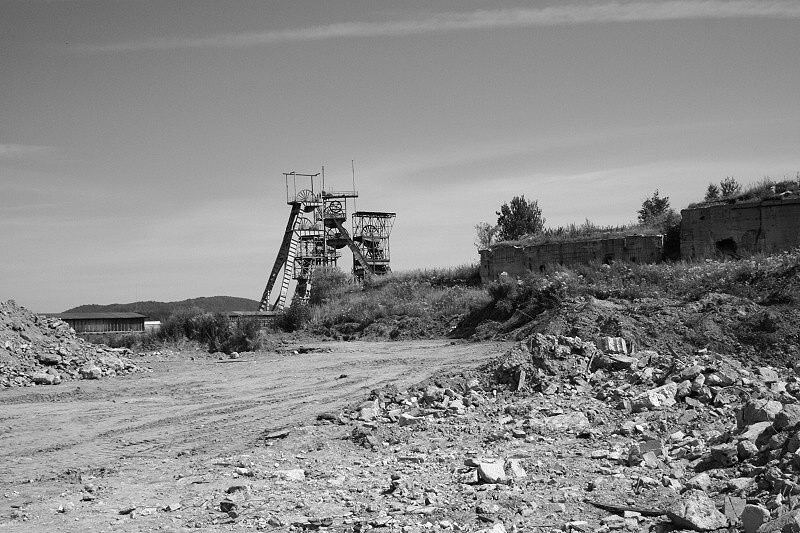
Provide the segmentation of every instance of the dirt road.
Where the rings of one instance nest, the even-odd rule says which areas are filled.
[[[424,379],[436,371],[474,366],[507,349],[503,344],[450,344],[449,340],[393,343],[326,343],[307,345],[332,351],[294,355],[256,354],[225,362],[204,356],[191,362],[179,357],[149,362],[153,372],[120,378],[66,383],[62,385],[1,391],[0,396],[0,531],[72,531],[181,529],[185,523],[179,511],[159,514],[159,520],[132,521],[119,512],[132,508],[158,509],[193,496],[209,481],[202,478],[208,464],[264,446],[258,442],[262,433],[311,422],[316,414],[360,400],[369,390],[392,381],[402,388]]]

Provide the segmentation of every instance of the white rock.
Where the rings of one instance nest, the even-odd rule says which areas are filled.
[[[484,462],[479,464],[478,469],[478,473],[480,480],[486,483],[504,483],[508,480],[502,463],[496,462]]]

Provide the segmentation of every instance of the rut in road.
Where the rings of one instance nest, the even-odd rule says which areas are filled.
[[[237,364],[220,364],[215,360],[154,362],[154,373],[134,375],[115,380],[87,381],[60,386],[73,390],[53,391],[53,387],[34,392],[7,391],[3,423],[9,429],[0,433],[0,460],[13,478],[49,478],[67,470],[107,467],[128,459],[156,459],[185,453],[222,456],[253,448],[263,433],[311,421],[317,414],[360,401],[371,390],[392,382],[406,387],[441,370],[475,366],[504,351],[506,344],[451,344],[446,341],[389,342],[322,343],[318,345],[331,352],[297,355],[253,354]]]

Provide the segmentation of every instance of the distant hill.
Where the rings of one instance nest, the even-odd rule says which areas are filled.
[[[212,312],[253,311],[258,308],[259,302],[251,299],[228,296],[215,296],[211,297],[203,297],[174,302],[168,302],[146,301],[122,304],[113,304],[103,305],[93,304],[83,305],[69,309],[63,312],[135,312],[148,316],[150,320],[165,320],[175,311],[179,309],[199,308],[205,311]]]

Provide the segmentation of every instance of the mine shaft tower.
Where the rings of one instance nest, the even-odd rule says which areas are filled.
[[[366,268],[373,274],[382,275],[391,272],[389,239],[393,226],[396,213],[369,211],[356,211],[352,216],[353,240],[366,261]],[[354,255],[353,273],[356,278],[363,279],[366,273],[365,266],[362,262],[356,261]]]
[[[281,310],[285,307],[292,279],[296,281],[294,296],[305,302],[310,295],[315,267],[336,265],[343,247],[349,247],[356,262],[364,269],[371,270],[368,262],[343,225],[347,218],[347,200],[357,198],[359,193],[354,190],[324,190],[324,167],[322,173],[308,174],[294,172],[284,173],[287,203],[290,207],[290,213],[279,251],[260,301],[259,311]],[[276,301],[270,306],[270,298],[274,285],[282,273],[282,280]]]

